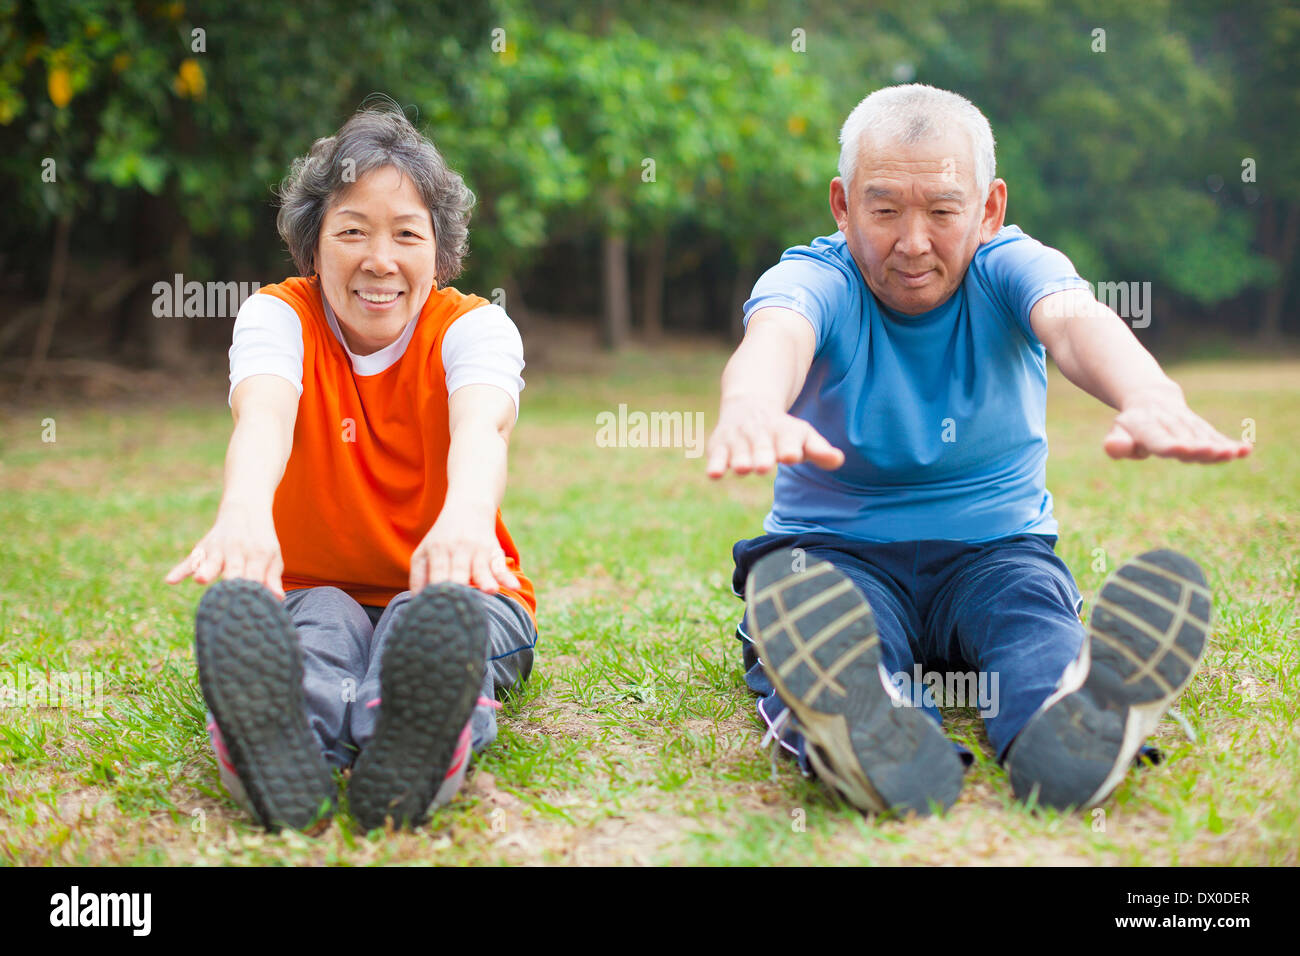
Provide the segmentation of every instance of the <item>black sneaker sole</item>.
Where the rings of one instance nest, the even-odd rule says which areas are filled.
[[[385,644],[380,673],[381,695],[380,712],[374,736],[357,759],[349,783],[349,803],[353,816],[367,831],[381,827],[391,818],[396,826],[423,824],[431,803],[452,762],[460,734],[473,713],[486,669],[487,619],[481,607],[468,587],[438,583],[424,589],[402,609]]]
[[[335,779],[307,722],[304,705],[302,654],[297,632],[280,602],[263,586],[250,580],[233,579],[217,582],[203,596],[196,612],[196,656],[201,688],[257,818],[267,829],[304,828],[332,812],[338,795]]]
[[[915,707],[896,705],[882,682],[880,640],[870,605],[850,580],[827,561],[812,561],[796,572],[789,549],[766,555],[752,567],[746,583],[746,618],[765,671],[808,741],[810,759],[822,777],[862,811],[928,814],[936,807],[947,810],[958,799],[964,771],[961,761],[935,722]]]
[[[1118,567],[1102,587],[1090,619],[1086,641],[1086,676],[1061,687],[1027,723],[1008,754],[1007,765],[1015,796],[1054,809],[1086,808],[1104,799],[1117,786],[1148,733],[1191,681],[1205,648],[1212,615],[1212,601],[1203,572],[1192,559],[1167,549],[1144,554]]]

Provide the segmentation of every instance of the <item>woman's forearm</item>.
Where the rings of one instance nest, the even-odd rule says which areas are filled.
[[[221,510],[236,508],[265,516],[270,516],[275,493],[283,476],[292,448],[298,398],[296,390],[289,382],[274,376],[259,375],[246,380],[237,387],[232,403],[235,425],[226,455]]]
[[[465,514],[475,514],[494,517],[503,499],[506,485],[508,448],[506,440],[493,426],[468,421],[452,434],[447,461],[447,489],[444,510],[453,510]]]
[[[224,488],[220,509],[225,510],[237,507],[257,513],[270,513],[276,489],[283,476],[291,448],[291,436],[285,437],[282,428],[269,416],[255,413],[242,417],[235,427],[227,450],[224,473]]]

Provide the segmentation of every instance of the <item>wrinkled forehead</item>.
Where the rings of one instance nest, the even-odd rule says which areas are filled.
[[[950,129],[925,135],[914,142],[907,142],[901,138],[869,132],[861,138],[853,186],[856,191],[873,193],[922,190],[926,193],[960,194],[961,198],[973,197],[977,191],[973,147],[967,134],[959,129]]]
[[[394,165],[382,165],[361,173],[352,181],[344,180],[330,197],[327,206],[327,213],[357,213],[362,215],[381,214],[430,221],[430,214],[413,179],[403,170]]]

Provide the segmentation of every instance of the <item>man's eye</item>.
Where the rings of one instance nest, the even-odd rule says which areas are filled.
[[[895,210],[891,208],[878,208],[872,211],[877,214],[892,214]]]

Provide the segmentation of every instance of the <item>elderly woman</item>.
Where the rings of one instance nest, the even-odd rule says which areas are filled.
[[[221,776],[230,793],[266,827],[306,827],[334,808],[338,790],[331,768],[347,769],[350,811],[367,829],[393,822],[416,825],[460,788],[469,758],[496,738],[495,697],[529,675],[536,637],[534,593],[499,511],[506,481],[508,440],[517,417],[523,359],[520,335],[502,308],[444,285],[460,271],[473,195],[427,139],[395,108],[364,109],[294,164],[282,187],[278,227],[301,275],[259,290],[239,310],[230,351],[230,402],[235,424],[226,459],[224,492],[214,526],[166,580],[219,581],[200,600],[196,625],[197,663]]]

